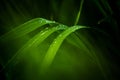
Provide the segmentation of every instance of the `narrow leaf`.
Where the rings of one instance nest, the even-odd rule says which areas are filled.
[[[23,55],[24,57],[24,55],[27,51],[32,49],[33,48],[38,47],[36,46],[41,45],[39,44],[43,41],[50,35],[54,32],[58,30],[63,30],[67,28],[67,26],[61,24],[59,25],[56,27],[56,26],[52,28],[48,27],[43,30],[39,33],[37,34],[31,39],[18,51],[8,62],[5,66],[4,68],[10,64],[12,62],[13,63],[17,63],[20,59]]]
[[[50,46],[46,54],[44,59],[43,60],[41,67],[41,71],[45,72],[43,71],[46,70],[51,64],[52,63],[57,51],[58,51],[59,48],[65,38],[70,34],[79,29],[86,28],[88,27],[82,26],[74,26],[72,27],[71,27],[66,30],[59,35],[53,42]]]
[[[7,33],[0,37],[0,40],[2,43],[7,41],[21,37],[31,32],[32,31],[33,31],[38,28],[46,24],[55,23],[54,21],[50,21],[42,18],[36,18],[34,19],[33,19],[17,27],[13,29]]]

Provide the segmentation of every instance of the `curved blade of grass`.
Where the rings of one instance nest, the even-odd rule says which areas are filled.
[[[58,51],[59,48],[65,38],[70,34],[79,29],[86,28],[88,27],[84,26],[74,26],[72,27],[71,27],[66,30],[59,35],[53,42],[50,46],[45,56],[41,65],[41,72],[44,72],[51,64],[52,63],[57,51]]]
[[[84,36],[79,34],[79,35],[76,33],[71,34],[69,37],[66,38],[67,42],[71,44],[72,45],[73,45],[78,48],[81,49],[87,53],[88,53],[88,56],[90,52],[88,46],[87,48],[86,42],[88,42],[87,38],[86,40]],[[91,58],[94,58],[92,57],[94,56],[90,55]]]
[[[41,18],[37,18],[33,19],[15,28],[10,31],[4,35],[0,37],[0,41],[3,42],[17,38],[18,38],[27,34],[31,32],[32,31],[33,31],[38,28],[46,24],[55,23],[55,21],[51,21]]]
[[[67,36],[75,31],[79,29],[85,28],[89,28],[90,27],[82,26],[75,26],[71,27],[66,30],[59,35],[53,42],[50,46],[41,64],[41,72],[43,75],[52,63],[59,48],[62,43]],[[90,54],[94,56],[93,57],[96,61],[96,62],[101,70],[101,72],[102,72],[104,77],[106,77],[105,73],[101,65],[99,60],[98,59],[96,54],[94,53],[96,52],[91,52],[94,54]],[[89,44],[92,49],[93,47]]]
[[[24,55],[26,52],[34,47],[36,47],[50,35],[54,32],[58,30],[63,30],[67,28],[67,26],[61,24],[57,26],[52,28],[48,28],[48,27],[43,30],[35,36],[30,40],[20,49],[19,50],[8,62],[4,67],[4,68],[8,65],[13,61],[13,63],[17,63],[17,60],[18,62],[21,57],[23,53]]]

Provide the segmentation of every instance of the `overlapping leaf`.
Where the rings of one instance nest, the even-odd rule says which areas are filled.
[[[2,38],[1,43],[2,41],[2,40],[7,41],[20,37],[23,37],[21,36],[25,35],[46,24],[58,24],[56,25],[52,25],[54,26],[50,25],[53,27],[48,27],[42,30],[38,33],[32,38],[24,45],[23,46],[22,48],[17,51],[4,67],[5,68],[7,67],[5,66],[14,65],[16,63],[18,63],[22,57],[22,56],[26,56],[24,54],[28,53],[26,52],[36,47],[42,43],[46,38],[56,31],[61,30],[66,30],[64,31],[57,36],[57,38],[55,38],[53,42],[50,46],[42,61],[41,66],[41,71],[44,71],[44,73],[46,69],[47,71],[47,69],[52,63],[58,50],[59,50],[59,48],[62,43],[66,38],[69,35],[79,29],[85,28],[89,28],[85,26],[80,26],[76,25],[76,26],[69,27],[65,25],[60,24],[56,22],[47,20],[42,18],[37,18],[32,20],[31,20],[12,30],[1,37]],[[11,63],[13,64],[10,64]]]

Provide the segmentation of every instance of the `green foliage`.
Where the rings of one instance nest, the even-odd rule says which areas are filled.
[[[63,25],[53,21],[46,20],[42,18],[36,18],[38,19],[34,19],[27,22],[15,28],[1,37],[1,40],[6,42],[7,41],[15,39],[19,37],[21,37],[28,34],[29,33],[33,31],[37,28],[42,26],[46,24],[52,24],[49,26],[49,27],[47,27],[41,31],[37,34],[31,39],[16,53],[15,54],[8,62],[5,66],[5,67],[9,65],[7,64],[9,64],[14,61],[14,65],[18,60],[19,62],[19,60],[21,56],[19,55],[23,55],[29,50],[36,47],[43,41],[51,34],[56,31],[60,30],[64,30],[67,29],[67,30],[62,33],[60,33],[60,34],[53,42],[50,46],[50,47],[47,52],[45,57],[41,66],[44,68],[50,66],[50,65],[52,62],[55,56],[55,55],[63,41],[68,35],[78,29],[83,28],[88,28],[84,26],[75,26],[71,27],[68,29],[68,26]],[[58,25],[55,26],[53,24],[53,26],[52,25],[53,23]],[[51,25],[52,27],[53,28],[50,27]]]
[[[66,30],[61,33],[59,33],[58,37],[54,38],[54,40],[50,45],[50,47],[49,47],[47,52],[46,53],[45,52],[43,57],[40,57],[43,59],[39,59],[37,60],[41,60],[39,64],[40,66],[40,74],[46,73],[46,72],[53,62],[57,52],[59,50],[60,46],[67,36],[75,31],[79,29],[85,28],[89,28],[85,26],[76,26],[78,25],[70,27],[69,27],[65,25],[52,21],[47,20],[40,18],[36,18],[38,19],[34,19],[27,22],[23,24],[22,25],[15,28],[1,37],[2,42],[3,44],[3,41],[7,42],[7,41],[16,39],[17,38],[24,36],[38,28],[43,26],[43,28],[45,24],[49,24],[49,26],[42,30],[38,33],[20,48],[13,56],[5,65],[3,69],[4,69],[10,66],[10,65],[14,66],[19,63],[22,59],[26,59],[25,60],[31,63],[31,59],[30,61],[28,61],[30,57],[29,56],[31,52],[31,55],[31,56],[35,56],[35,53],[36,48],[49,36],[56,31],[61,30]],[[102,66],[97,59],[97,56],[95,59],[93,55],[91,54],[88,55],[91,56],[92,56],[92,58],[96,60],[99,65],[97,66]],[[82,48],[81,42],[79,42],[81,46],[80,47],[77,43],[77,47]],[[83,50],[87,50],[87,48],[83,47]],[[37,56],[36,54],[37,57],[39,53],[40,54],[42,53],[36,52]],[[72,40],[71,43],[74,44],[74,42],[72,42],[76,40]],[[33,57],[33,63],[35,59]],[[68,42],[70,41],[68,38]],[[32,51],[33,51],[32,54],[31,51]],[[97,55],[95,54],[94,54],[95,56]],[[28,56],[27,58],[26,56]],[[74,35],[75,37],[75,34]]]
[[[0,57],[0,62],[3,66],[0,72],[5,71],[6,76],[8,80],[115,80],[115,76],[112,76],[111,65],[113,65],[114,61],[112,62],[110,55],[112,51],[116,54],[118,53],[116,47],[112,46],[112,38],[118,39],[119,35],[117,20],[111,16],[115,13],[114,12],[109,4],[109,1],[105,0],[93,0],[89,1],[85,0],[60,0],[62,1],[54,0],[24,0],[20,2],[14,0],[6,1],[6,0],[2,2],[5,3],[5,9],[3,11],[0,7],[1,12],[0,21],[1,25],[0,48],[1,52]],[[45,17],[43,18],[37,18],[39,17]],[[114,66],[118,69],[118,66]]]

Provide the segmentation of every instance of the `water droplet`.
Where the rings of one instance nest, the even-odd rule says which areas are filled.
[[[51,22],[55,23],[57,22],[53,21]]]
[[[56,44],[57,43],[55,39],[54,44]]]
[[[44,32],[40,35],[44,35],[46,33]]]
[[[49,29],[47,26],[45,29]]]
[[[60,37],[62,37],[61,33],[59,36]]]

